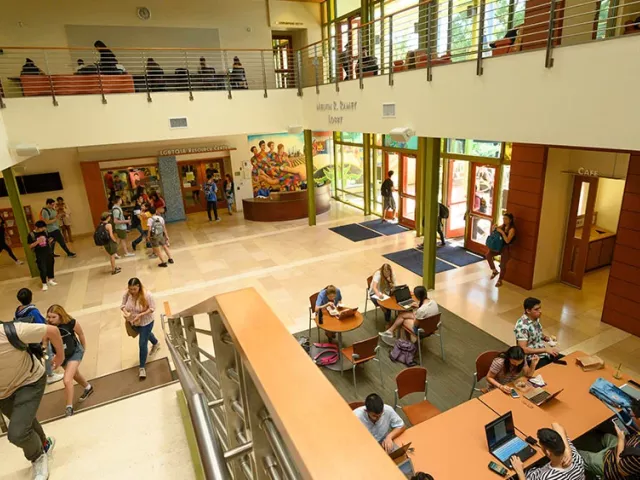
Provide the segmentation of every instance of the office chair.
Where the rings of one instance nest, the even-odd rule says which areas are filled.
[[[375,336],[355,343],[351,346],[342,349],[342,354],[348,361],[352,363],[352,370],[355,394],[358,395],[355,369],[357,365],[363,364],[371,360],[378,362],[380,373],[381,386],[383,386],[382,368],[381,363],[377,357],[380,348],[378,345],[379,336]]]
[[[349,404],[349,408],[350,406],[351,410],[354,410],[365,405],[365,402],[359,401],[354,401],[356,402],[350,402]]]
[[[396,377],[396,386],[394,404],[394,409],[398,408],[400,399],[412,393],[424,392],[424,400],[410,405],[401,407],[401,409],[411,424],[416,425],[433,417],[441,413],[439,409],[432,404],[427,400],[428,388],[427,369],[423,367],[410,367],[399,373]]]
[[[476,387],[479,381],[486,377],[489,371],[492,361],[501,353],[496,351],[486,351],[479,355],[476,360],[476,371],[473,376],[473,383],[469,399],[473,397],[474,392],[477,391],[484,393],[483,389],[477,389]]]
[[[310,304],[309,311],[309,318],[308,335],[310,343],[311,341],[311,325],[313,320],[313,316],[315,313],[315,308],[318,296],[319,296],[319,291],[309,297]],[[318,342],[320,342],[320,330],[318,325],[317,327],[317,332]]]
[[[419,363],[422,367],[422,355],[421,348],[423,339],[435,335],[439,337],[440,339],[441,352],[442,360],[445,361],[445,355],[443,343],[441,313],[437,314],[420,320],[416,319],[414,324],[417,328],[418,341]],[[404,331],[411,335],[416,335],[413,330],[403,324],[402,327]]]
[[[365,305],[364,316],[366,317],[368,306],[368,304],[371,300],[371,302],[374,306],[375,316],[375,320],[377,323],[378,313],[379,307],[375,306],[370,298],[369,293],[373,277],[374,276],[369,276],[367,279],[367,287],[365,293]]]

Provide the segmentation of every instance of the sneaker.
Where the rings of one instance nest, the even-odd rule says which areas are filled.
[[[149,352],[149,356],[152,356],[156,354],[160,349],[161,348],[159,343],[153,345],[150,351]]]
[[[62,380],[64,376],[63,374],[57,373],[53,373],[49,376],[47,376],[47,384],[52,384]]]
[[[160,267],[168,267],[168,264],[165,262],[163,262],[157,265]]]
[[[123,256],[128,257],[134,257],[136,256],[135,253],[127,252],[129,253],[127,253]]]
[[[214,221],[219,222],[222,220],[219,218],[218,218]]]
[[[57,284],[57,282],[55,280],[51,279],[48,280],[48,285],[52,286],[56,286]]]
[[[65,417],[69,417],[74,415],[74,411],[73,407],[67,406],[65,409]]]
[[[43,444],[43,448],[45,453],[50,456],[52,453],[55,446],[56,442],[54,437],[47,437],[47,441]]]
[[[114,256],[115,259],[120,259],[121,257],[116,253]]]
[[[137,247],[137,244],[133,243],[130,245],[132,246],[132,250],[135,251],[136,251]]]
[[[149,259],[153,259],[158,258],[156,254],[154,253],[153,253],[149,255],[148,256]]]
[[[46,291],[48,290],[48,286],[45,282],[45,284],[42,284],[42,291]]]
[[[121,272],[121,268],[118,267],[112,271],[111,274],[114,275],[119,274]]]
[[[171,258],[169,258],[168,261],[169,264],[173,264],[175,263],[173,259]]]
[[[88,397],[94,393],[94,389],[92,385],[90,385],[89,388],[84,390],[82,394],[79,398],[79,402],[84,402]]]
[[[72,252],[68,254],[68,256],[69,258],[73,258],[77,257],[77,254]]]
[[[48,457],[44,452],[36,461],[32,463],[33,467],[33,480],[47,480],[49,477],[48,461]]]
[[[57,254],[52,255],[55,257],[53,258],[60,258],[60,256],[61,255]]]
[[[15,265],[23,265],[24,263],[23,261],[19,260],[18,259],[15,263],[17,264]]]
[[[140,368],[139,371],[139,379],[142,380],[146,379],[147,375],[146,373],[146,369],[144,368]]]
[[[381,337],[389,338],[393,338],[393,334],[387,331],[382,331],[384,332],[380,332],[377,334]]]

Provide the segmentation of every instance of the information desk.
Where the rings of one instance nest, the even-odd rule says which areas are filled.
[[[253,221],[269,222],[293,220],[308,217],[308,194],[306,190],[290,192],[271,192],[269,199],[259,198],[243,199],[243,209],[245,219]],[[328,182],[322,186],[315,186],[315,198],[316,214],[321,214],[327,212],[330,208],[331,188],[331,184]]]

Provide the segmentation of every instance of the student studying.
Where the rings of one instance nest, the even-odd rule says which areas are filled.
[[[540,358],[536,355],[532,356],[530,362],[525,358],[524,350],[519,346],[512,346],[507,351],[503,352],[496,357],[491,364],[487,379],[489,389],[497,388],[506,393],[510,393],[512,388],[506,385],[513,382],[522,376],[529,378],[534,377],[536,367]]]
[[[538,298],[529,297],[524,300],[524,314],[517,320],[514,330],[517,343],[522,348],[530,361],[535,354],[539,357],[538,368],[545,366],[563,357],[555,346],[555,339],[544,334],[540,320],[541,314],[541,302]],[[545,346],[545,342],[549,342],[549,346]]]
[[[372,393],[366,397],[364,406],[355,409],[354,413],[356,416],[381,446],[389,453],[397,448],[393,440],[406,430],[403,419],[394,411],[391,406],[385,405],[382,399],[379,395]]]

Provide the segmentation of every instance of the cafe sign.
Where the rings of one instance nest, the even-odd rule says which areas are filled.
[[[197,147],[190,147],[182,148],[166,149],[159,151],[159,156],[167,156],[189,154],[193,154],[214,152],[231,150],[231,147],[227,145],[213,145],[215,146]]]

